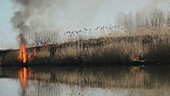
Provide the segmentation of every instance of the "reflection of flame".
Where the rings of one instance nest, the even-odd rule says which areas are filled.
[[[18,72],[18,77],[19,75],[20,82],[22,89],[22,96],[26,96],[25,95],[26,90],[25,90],[27,86],[28,80],[30,79],[37,80],[38,76],[38,74],[33,72],[30,68],[22,67],[24,68],[21,68]]]
[[[27,68],[23,67],[25,68],[22,68],[20,71],[19,69],[18,73],[21,83],[22,87],[22,91],[24,94],[26,86],[28,79],[28,72]]]
[[[23,38],[21,36],[20,41],[20,49],[19,53],[18,58],[19,61],[25,63],[27,62],[27,54],[26,49]]]

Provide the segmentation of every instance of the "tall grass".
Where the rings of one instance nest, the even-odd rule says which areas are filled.
[[[71,48],[71,47],[65,49],[60,52],[56,52],[57,56],[55,57],[59,59],[59,60],[68,61],[68,63],[70,62],[74,62],[75,60],[75,63],[82,64],[112,64],[110,63],[115,64],[125,64],[129,62],[129,60],[128,56],[124,53],[123,52],[121,49],[117,49],[120,47],[116,46],[108,45],[106,46],[105,46],[97,48],[89,48],[85,50],[82,50],[82,51],[75,48]]]
[[[48,50],[40,50],[38,53],[38,57],[33,58],[33,60],[29,62],[33,64],[35,64],[41,63],[42,64],[80,64],[78,65],[85,64],[106,64],[119,65],[124,64],[126,65],[131,63],[135,61],[145,61],[145,63],[152,64],[169,64],[170,60],[170,33],[168,32],[162,32],[160,33],[153,33],[155,34],[150,33],[146,33],[144,34],[134,33],[130,35],[128,34],[118,35],[115,37],[104,37],[96,39],[84,40],[77,41],[69,43],[64,47],[60,48],[61,44],[55,47],[56,49],[55,54],[54,56],[50,56],[50,51]],[[2,61],[5,63],[11,64],[15,62],[17,62],[17,56],[18,52],[12,52],[8,54],[7,54]],[[92,42],[94,43],[92,46]],[[71,44],[73,45],[68,45]]]
[[[141,33],[143,34],[138,33],[134,33],[130,35],[120,35],[116,37],[108,37],[96,39],[89,41],[90,42],[94,41],[96,42],[96,46],[93,46],[82,49],[80,45],[77,49],[76,46],[70,46],[72,47],[63,48],[59,51],[56,51],[56,58],[60,60],[69,61],[67,62],[78,61],[79,63],[96,64],[129,64],[130,62],[139,61],[145,61],[145,63],[156,64],[160,63],[163,64],[168,64],[168,63],[170,59],[170,48],[169,50],[170,41],[169,43],[170,36],[169,32],[164,32],[166,33],[161,32],[163,33]],[[97,46],[97,42],[102,39],[103,39],[104,44],[100,46]],[[84,42],[87,42],[88,40],[87,41]]]

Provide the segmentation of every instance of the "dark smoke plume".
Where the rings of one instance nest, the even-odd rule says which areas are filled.
[[[55,31],[62,26],[58,26],[58,24],[62,23],[62,25],[71,25],[73,21],[75,25],[75,26],[79,27],[80,26],[92,24],[95,17],[96,13],[100,7],[102,0],[12,0],[15,5],[16,5],[18,9],[14,14],[13,19],[12,17],[11,21],[15,29],[19,30],[21,32],[27,32],[24,34],[31,33],[37,31],[42,31],[46,30],[51,31]],[[68,26],[69,29],[70,26]]]
[[[54,31],[57,30],[57,25],[55,17],[56,9],[61,7],[65,6],[65,5],[67,1],[65,0],[12,0],[12,2],[14,2],[18,9],[14,14],[14,15],[11,20],[12,23],[14,28],[18,30],[19,32],[27,34],[27,33],[31,33],[37,31],[47,30],[48,29],[49,31],[52,30]]]

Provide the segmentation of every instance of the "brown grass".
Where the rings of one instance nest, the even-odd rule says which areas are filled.
[[[60,51],[57,51],[56,54],[56,58],[63,60],[70,61],[68,62],[74,61],[78,61],[83,63],[98,64],[129,64],[129,62],[144,60],[145,61],[148,63],[153,64],[161,63],[164,64],[168,64],[168,63],[170,59],[170,47],[169,49],[170,41],[169,43],[170,36],[169,32],[164,32],[160,33],[156,32],[158,33],[140,33],[142,34],[136,33],[131,33],[131,36],[130,34],[118,35],[115,37],[110,38],[110,37],[99,38],[98,40],[93,40],[96,41],[96,42],[102,39],[103,39],[104,43],[105,44],[99,47],[94,46],[86,48],[82,50],[81,47],[76,48],[75,46],[71,47],[64,48]]]
[[[146,28],[139,30],[136,32],[128,32],[116,33],[114,32],[108,36],[106,35],[103,36],[98,38],[85,39],[79,38],[79,39],[75,41],[76,40],[69,41],[65,43],[56,45],[53,45],[54,48],[50,48],[50,44],[49,47],[47,50],[39,50],[38,55],[38,57],[34,58],[30,63],[36,64],[40,63],[49,64],[59,64],[57,63],[64,64],[62,63],[69,64],[96,64],[94,65],[103,64],[119,65],[122,64],[129,64],[135,61],[145,61],[145,63],[152,64],[166,64],[170,63],[170,34],[168,25],[164,26],[166,27],[159,28],[159,30],[153,30]],[[17,52],[13,53],[10,53],[5,56],[3,62],[6,63],[12,63],[17,61],[16,58]],[[105,31],[111,31],[113,26],[107,27],[103,26],[105,27],[97,27],[97,31],[105,30],[105,28],[110,28]],[[76,31],[73,32],[68,32],[68,35],[73,35],[76,33],[79,37],[79,33]],[[57,49],[53,51],[54,55],[51,55],[53,49]],[[80,32],[85,32],[81,30],[80,30]],[[89,31],[84,31],[87,32]]]
[[[68,45],[64,48],[59,49],[61,50],[56,51],[55,56],[50,57],[50,52],[47,50],[38,52],[38,57],[34,58],[30,63],[37,64],[39,63],[44,64],[59,64],[57,63],[64,64],[92,64],[90,65],[105,64],[117,65],[124,64],[129,64],[134,61],[140,61],[142,60],[149,64],[166,64],[170,63],[170,36],[169,32],[153,33],[153,34],[149,32],[150,33],[146,33],[138,34],[140,33],[123,34],[112,37],[104,37],[97,39],[92,39],[88,40],[72,42],[70,46],[68,42]],[[17,52],[12,52],[8,54],[4,58],[3,62],[10,64],[14,62],[17,62],[16,58],[17,54]],[[86,43],[89,44],[88,47],[82,48],[82,43]],[[91,46],[91,42],[95,42],[93,46]],[[102,42],[102,45],[98,44],[98,42]],[[77,43],[75,42],[78,42],[78,46]]]

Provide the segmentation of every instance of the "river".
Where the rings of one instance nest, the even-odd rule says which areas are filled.
[[[34,67],[0,67],[0,96],[170,96],[170,67],[166,66],[124,66],[114,67],[116,66],[101,66],[97,67],[91,66],[86,67],[66,66],[38,66]]]

